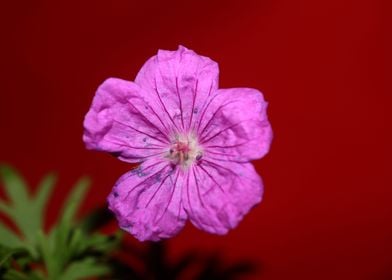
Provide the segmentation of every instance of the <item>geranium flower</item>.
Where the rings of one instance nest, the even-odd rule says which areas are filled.
[[[131,233],[139,240],[158,240],[171,237],[178,233],[188,219],[198,228],[214,234],[226,234],[228,230],[234,228],[248,211],[261,201],[263,190],[262,181],[250,161],[261,158],[268,152],[272,136],[272,131],[266,114],[267,104],[258,90],[247,88],[218,89],[218,67],[217,63],[184,47],[180,46],[177,51],[160,51],[146,62],[133,82],[115,78],[109,78],[98,88],[90,109],[85,118],[84,124],[85,130],[83,138],[87,148],[111,153],[123,161],[140,164],[137,168],[123,175],[117,182],[108,198],[109,208],[115,213],[121,228]]]

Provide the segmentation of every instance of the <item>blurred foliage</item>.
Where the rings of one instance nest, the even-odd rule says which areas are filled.
[[[45,176],[38,186],[34,195],[21,176],[10,166],[0,165],[0,177],[7,201],[0,200],[0,213],[8,217],[15,227],[5,223],[0,223],[0,280],[68,280],[91,279],[126,280],[130,279],[139,280],[174,280],[178,279],[213,280],[226,280],[243,279],[244,275],[255,273],[258,269],[257,265],[248,261],[240,261],[229,265],[224,263],[218,254],[207,254],[203,252],[188,252],[175,262],[168,262],[169,256],[166,242],[148,242],[142,248],[122,242],[122,235],[119,231],[113,235],[100,234],[97,230],[112,220],[114,216],[104,207],[96,210],[80,220],[76,220],[76,213],[87,192],[90,183],[87,178],[81,178],[72,188],[64,203],[56,222],[48,232],[43,231],[46,205],[55,185],[56,177],[53,173]],[[132,258],[133,262],[126,261]]]
[[[247,260],[239,261],[229,264],[223,261],[223,257],[219,253],[211,254],[201,251],[188,251],[177,260],[169,261],[169,255],[168,244],[165,240],[158,242],[149,242],[146,247],[139,249],[124,243],[122,246],[122,252],[136,262],[132,265],[124,263],[122,259],[112,259],[111,263],[114,273],[110,279],[123,280],[131,279],[136,280],[177,280],[181,279],[204,280],[232,280],[243,279],[247,275],[254,275],[260,272],[260,266],[253,262]]]
[[[15,232],[4,223],[0,223],[0,279],[9,280],[39,279],[58,280],[72,280],[83,279],[108,275],[111,271],[108,260],[112,251],[119,245],[122,234],[118,233],[112,236],[104,235],[95,231],[98,224],[97,213],[93,213],[79,222],[75,220],[75,215],[89,187],[89,180],[85,178],[80,179],[72,189],[64,203],[56,224],[47,232],[43,232],[45,207],[55,184],[56,178],[53,174],[46,175],[41,182],[35,194],[29,193],[29,188],[19,174],[11,166],[0,165],[0,175],[8,201],[0,201],[0,212],[6,216],[15,224],[17,231]]]
[[[247,260],[239,261],[229,264],[223,261],[224,258],[218,253],[213,254],[197,251],[191,251],[187,252],[175,261],[170,261],[167,243],[165,240],[158,242],[149,242],[146,247],[139,249],[124,243],[122,246],[122,252],[136,261],[140,265],[129,265],[122,259],[112,259],[111,264],[114,274],[108,279],[125,280],[129,279],[138,280],[176,280],[180,279],[207,280],[230,280],[243,279],[247,275],[254,275],[260,273],[260,266],[253,262]]]

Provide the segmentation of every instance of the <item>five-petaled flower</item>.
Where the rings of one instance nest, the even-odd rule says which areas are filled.
[[[197,227],[210,233],[223,234],[235,227],[247,212],[255,205],[261,201],[263,190],[262,181],[250,161],[261,158],[268,152],[272,137],[272,132],[266,113],[267,104],[259,91],[249,88],[218,89],[218,67],[217,63],[184,47],[180,46],[177,51],[160,51],[146,62],[133,82],[112,78],[107,79],[98,89],[84,123],[85,130],[83,139],[89,149],[109,152],[126,162],[141,163],[138,167],[123,175],[115,185],[108,199],[110,209],[115,213],[121,228],[131,233],[139,240],[158,240],[171,237],[178,233],[188,219]]]

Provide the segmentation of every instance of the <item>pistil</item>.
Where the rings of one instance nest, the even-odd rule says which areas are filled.
[[[188,167],[196,161],[200,160],[202,155],[202,149],[198,143],[197,139],[192,133],[187,135],[176,135],[174,138],[173,143],[170,148],[168,153],[167,158],[169,158],[173,164],[178,165],[184,168]]]

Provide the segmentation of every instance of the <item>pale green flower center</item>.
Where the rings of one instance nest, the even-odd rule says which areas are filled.
[[[166,157],[169,158],[172,163],[180,166],[184,168],[187,168],[199,160],[200,160],[203,154],[203,149],[199,144],[196,135],[193,133],[189,133],[187,134],[178,134],[174,135],[170,148]]]

